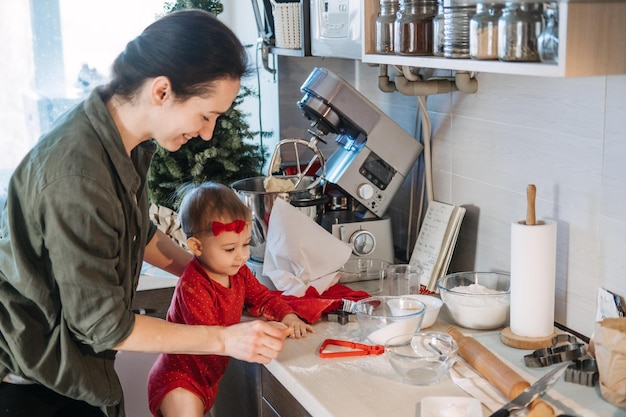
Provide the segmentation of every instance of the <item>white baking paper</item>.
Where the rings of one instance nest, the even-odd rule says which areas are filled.
[[[320,294],[338,281],[340,277],[339,269],[346,263],[352,251],[349,245],[333,236],[321,226],[308,216],[282,199],[276,199],[272,208],[270,215],[263,266],[263,274],[269,278],[278,290],[284,291],[285,295],[303,296],[309,286],[313,286]]]

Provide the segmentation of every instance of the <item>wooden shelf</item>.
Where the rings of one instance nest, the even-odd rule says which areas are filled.
[[[367,63],[396,65],[438,69],[553,77],[573,77],[603,75],[626,74],[626,42],[624,36],[623,25],[626,20],[626,0],[559,1],[559,65],[540,63],[524,63],[431,57],[419,57],[375,54],[375,21],[378,16],[379,0],[363,0],[364,33],[366,37],[363,41],[362,62]]]
[[[420,57],[385,55],[374,54],[365,54],[362,59],[365,63],[385,64],[426,68],[478,72],[488,72],[497,73],[556,77],[563,76],[562,69],[560,65],[537,63],[529,63],[519,62],[519,63],[495,61],[464,59],[452,59],[437,57]]]

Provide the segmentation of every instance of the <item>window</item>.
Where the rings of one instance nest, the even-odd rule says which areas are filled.
[[[32,0],[28,1],[0,1],[0,81],[2,88],[0,99],[0,156],[0,203],[3,199],[10,174],[24,156],[57,117],[75,103],[84,97],[91,88],[109,78],[110,65],[128,41],[136,36],[159,15],[163,13],[166,0],[108,0],[104,2],[86,2],[82,0]]]
[[[11,1],[0,0],[0,112],[0,208],[3,202],[10,174],[42,134],[46,132],[57,117],[85,96],[94,86],[109,78],[110,66],[125,45],[164,12],[165,6],[171,0],[111,0],[94,2],[81,0],[45,0]],[[274,131],[278,129],[278,117],[275,110],[278,106],[276,78],[260,66],[258,43],[257,50],[250,50],[260,76],[243,81],[264,96],[263,112],[260,100],[252,99],[243,103],[241,109],[249,115],[252,129]],[[242,8],[226,8],[220,18],[224,18],[244,43],[252,45],[257,39],[253,8],[242,1]],[[268,121],[269,128],[263,129],[261,113]],[[271,150],[278,140],[277,135],[267,147]],[[225,7],[236,2],[223,1]]]

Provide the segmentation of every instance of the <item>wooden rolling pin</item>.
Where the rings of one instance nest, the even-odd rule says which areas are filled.
[[[505,395],[510,400],[514,399],[525,389],[531,384],[514,371],[483,345],[472,337],[464,336],[459,330],[451,326],[445,331],[455,339],[459,347],[459,355],[482,375],[497,389]],[[529,406],[528,417],[555,417],[555,410],[548,404],[538,397]]]

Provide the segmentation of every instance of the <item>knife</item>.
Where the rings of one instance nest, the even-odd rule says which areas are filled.
[[[508,417],[512,411],[520,410],[526,407],[536,398],[544,394],[559,378],[565,370],[571,363],[571,360],[557,366],[533,384],[528,387],[515,398],[494,413],[489,416],[492,417]]]

